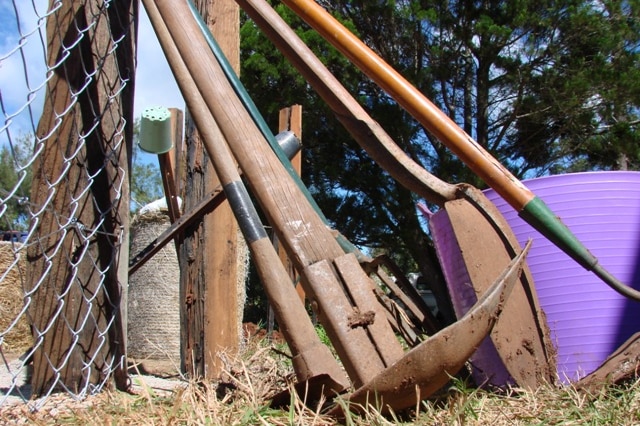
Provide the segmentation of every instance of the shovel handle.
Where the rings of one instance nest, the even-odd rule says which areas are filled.
[[[335,47],[402,106],[408,112],[462,160],[470,169],[490,186],[516,210],[521,217],[585,268],[593,272],[612,288],[626,297],[640,301],[640,292],[622,283],[599,264],[597,259],[553,213],[544,203],[497,160],[384,60],[313,0],[281,0],[291,9]]]
[[[226,194],[239,226],[246,241],[267,294],[274,308],[275,315],[293,355],[294,368],[300,381],[327,374],[331,377],[336,392],[349,386],[349,380],[327,347],[321,343],[303,305],[293,287],[289,276],[269,239],[241,178],[229,146],[220,135],[218,124],[198,86],[197,81],[184,57],[184,50],[196,46],[201,46],[204,40],[189,38],[190,34],[197,34],[192,13],[186,4],[179,2],[142,0],[162,47],[204,143],[205,147]],[[192,45],[184,42],[190,40]]]
[[[319,5],[312,0],[283,0],[283,2],[304,20],[401,105],[407,111],[449,148],[479,176],[519,212],[535,195],[527,188],[489,153],[400,74]]]

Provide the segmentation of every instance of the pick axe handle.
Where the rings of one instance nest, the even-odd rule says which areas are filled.
[[[405,187],[428,200],[442,206],[446,200],[456,199],[456,187],[441,180],[429,173],[404,152],[384,130],[366,111],[311,50],[265,0],[235,0],[263,32],[295,67],[333,111],[336,117],[374,161]]]
[[[389,65],[379,56],[313,0],[283,0],[283,2],[333,45],[370,78],[391,96],[407,111],[449,148],[479,176],[499,193],[519,211],[534,197],[533,193],[527,188],[481,146],[400,74]]]

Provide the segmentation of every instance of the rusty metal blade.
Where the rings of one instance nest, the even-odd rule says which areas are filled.
[[[555,380],[555,359],[549,331],[544,314],[539,305],[529,268],[524,264],[523,270],[506,306],[491,333],[491,339],[499,356],[510,375],[518,386],[534,389],[541,385]],[[464,198],[447,202],[444,207],[450,222],[473,289],[478,297],[486,291],[492,283],[493,278],[504,269],[519,250],[520,246],[509,225],[494,205],[477,189],[469,185],[459,186],[464,193]]]
[[[239,4],[309,82],[323,99],[327,102],[345,127],[372,158],[407,188],[445,208],[459,226],[462,237],[455,228],[456,237],[460,240],[467,269],[473,271],[472,283],[477,292],[481,293],[491,284],[491,280],[503,270],[519,249],[517,241],[510,228],[495,208],[480,191],[467,185],[452,185],[444,183],[420,167],[404,154],[388,134],[366,112],[295,33],[264,0],[238,0]],[[527,268],[508,315],[519,326],[505,332],[500,326],[493,335],[494,343],[507,369],[518,385],[525,387],[535,387],[540,381],[553,380],[555,371],[548,328],[540,310],[530,274]],[[418,309],[411,311],[419,315]],[[523,352],[523,356],[518,356],[517,352]]]
[[[447,383],[452,375],[457,374],[482,341],[489,333],[503,309],[512,290],[518,279],[531,243],[528,243],[520,254],[511,261],[508,266],[466,315],[454,324],[442,330],[406,354],[399,360],[347,397],[349,409],[356,411],[361,407],[369,404],[379,408],[384,412],[390,409],[397,410],[414,406],[418,401],[428,397]],[[328,414],[339,416],[344,414],[340,405],[336,405]]]

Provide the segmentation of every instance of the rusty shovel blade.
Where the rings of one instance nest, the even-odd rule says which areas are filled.
[[[460,320],[439,332],[418,346],[408,352],[399,360],[379,374],[373,379],[346,397],[348,410],[357,411],[368,405],[376,407],[384,413],[390,410],[399,410],[413,406],[421,400],[427,398],[447,383],[453,375],[458,373],[483,340],[490,332],[518,279],[531,243],[529,242],[468,312]],[[330,410],[330,414],[338,417],[344,415],[343,406],[338,404]]]
[[[539,304],[532,277],[527,265],[523,265],[522,272],[510,296],[510,302],[503,310],[491,333],[492,344],[509,375],[518,386],[530,389],[535,389],[544,383],[553,382],[556,370],[553,346],[545,316]],[[459,184],[460,191],[464,193],[464,197],[445,203],[444,208],[454,234],[456,244],[468,275],[468,281],[464,280],[464,285],[470,285],[478,298],[492,285],[495,276],[501,273],[520,250],[520,245],[509,225],[497,209],[480,190],[471,186]],[[454,290],[463,290],[454,286]]]

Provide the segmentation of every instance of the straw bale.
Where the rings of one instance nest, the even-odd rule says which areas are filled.
[[[174,243],[169,243],[129,278],[128,303],[128,355],[134,359],[167,360],[179,364],[180,357],[179,265]],[[131,253],[138,253],[162,233],[170,224],[169,218],[165,211],[147,213],[134,217],[131,227]]]
[[[179,264],[174,243],[169,243],[129,278],[128,301],[128,352],[130,357],[139,360],[145,359],[157,361],[168,360],[179,365],[180,357],[180,318],[179,289],[180,277]],[[131,254],[139,253],[171,225],[165,209],[161,211],[152,211],[137,215],[133,218],[131,228]],[[246,295],[246,283],[248,275],[250,258],[248,247],[240,232],[238,232],[237,257],[238,335],[243,337],[242,320]]]
[[[245,333],[242,325],[244,316],[244,307],[246,303],[246,285],[248,280],[250,260],[251,260],[248,246],[241,232],[237,232],[237,237],[237,289],[237,310],[238,316],[237,320],[238,328],[239,340],[242,344],[245,341],[244,337]]]
[[[0,341],[2,345],[2,350],[7,352],[20,353],[32,346],[32,337],[27,316],[25,311],[23,283],[25,276],[25,250],[22,250],[22,244],[2,241],[0,245]]]

